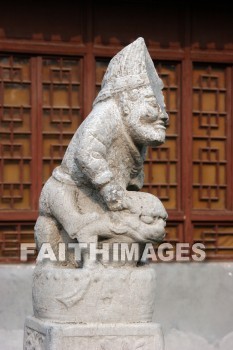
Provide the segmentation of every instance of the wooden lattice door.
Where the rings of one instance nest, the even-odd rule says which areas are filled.
[[[1,119],[0,130],[1,136],[0,159],[0,209],[2,222],[0,224],[0,259],[4,261],[18,261],[20,254],[20,243],[34,242],[33,228],[37,215],[39,195],[43,184],[49,177],[54,167],[60,164],[67,146],[73,134],[81,122],[82,98],[82,59],[78,58],[48,57],[24,57],[11,55],[0,57],[0,115]]]
[[[232,68],[231,64],[203,63],[192,63],[189,58],[185,60],[165,60],[155,61],[155,65],[164,83],[164,95],[170,119],[166,143],[158,148],[149,147],[145,164],[145,182],[143,190],[157,195],[163,202],[169,213],[167,241],[174,243],[181,242],[201,242],[206,245],[208,258],[232,258],[233,254],[232,145]],[[86,111],[92,107],[86,103],[99,91],[102,78],[110,58],[104,55],[97,57],[89,51],[89,57],[57,56],[42,56],[1,55],[0,60],[0,115],[1,119],[0,130],[1,135],[0,162],[0,188],[1,192],[0,205],[0,260],[5,261],[19,261],[20,242],[33,242],[33,228],[37,215],[39,195],[43,184],[50,175],[54,167],[60,163],[66,148],[73,134],[86,115]]]

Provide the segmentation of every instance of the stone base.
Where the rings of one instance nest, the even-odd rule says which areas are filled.
[[[164,350],[163,337],[160,325],[153,323],[121,324],[88,324],[56,323],[48,321],[39,320],[34,317],[27,317],[25,324],[24,339],[24,350],[78,350],[134,350],[138,349],[143,350]]]
[[[152,317],[156,295],[156,282],[155,271],[153,267],[149,265],[138,267],[126,267],[122,268],[116,267],[103,267],[101,264],[92,269],[84,268],[71,269],[65,268],[58,268],[55,266],[36,266],[34,272],[32,294],[33,292],[33,307],[35,317],[39,319],[52,320],[59,323],[73,323],[77,324],[102,323],[124,323],[128,324],[135,323],[147,323],[152,321]]]

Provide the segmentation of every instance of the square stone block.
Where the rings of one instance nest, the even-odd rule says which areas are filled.
[[[152,323],[122,324],[124,323],[112,324],[84,324],[62,323],[56,323],[45,320],[40,320],[34,317],[27,317],[25,324],[24,339],[24,350],[95,350],[164,350],[163,335],[159,324]]]

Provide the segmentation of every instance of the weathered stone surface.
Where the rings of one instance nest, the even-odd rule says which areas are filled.
[[[24,346],[25,350],[45,350],[46,348],[45,341],[46,335],[35,330],[29,327],[25,327],[25,335]]]
[[[117,241],[128,238],[129,242],[155,242],[163,238],[165,233],[164,229],[167,213],[158,198],[149,194],[136,192],[143,187],[143,164],[145,157],[146,149],[148,145],[158,146],[165,141],[165,133],[168,117],[166,113],[163,95],[161,90],[163,85],[161,80],[158,76],[148,52],[143,39],[139,38],[116,55],[111,61],[102,82],[102,87],[93,105],[93,110],[77,130],[70,143],[60,166],[55,169],[52,176],[45,185],[42,191],[40,199],[40,214],[35,229],[35,236],[39,247],[44,241],[51,242],[54,246],[59,242],[78,240],[84,242],[97,241],[103,238],[112,238]]]
[[[160,326],[157,324],[120,324],[87,324],[89,325],[82,324],[52,323],[54,322],[43,321],[29,316],[26,320],[25,329],[24,348],[27,350],[42,350],[46,349],[57,350],[71,349],[86,350],[92,349],[99,350],[135,350],[139,349],[144,350],[163,350],[164,343]]]
[[[118,268],[106,268],[104,267],[91,270],[87,269],[58,269],[51,267],[36,271],[34,275],[33,297],[34,313],[36,317],[40,318],[49,319],[59,322],[67,322],[86,323],[90,322],[109,323],[119,323],[151,322],[154,308],[155,292],[155,272],[153,268],[148,266],[144,266],[137,268],[132,267]]]
[[[143,185],[143,163],[148,145],[157,146],[165,142],[165,133],[168,120],[162,92],[163,84],[156,71],[143,39],[139,38],[119,52],[111,61],[105,74],[99,94],[94,102],[92,111],[75,133],[67,149],[61,165],[54,170],[52,175],[43,188],[40,198],[40,212],[35,228],[35,237],[38,249],[45,243],[49,243],[57,257],[61,243],[94,243],[98,245],[105,243],[138,243],[142,244],[159,242],[164,238],[167,213],[159,199],[151,194],[139,192]],[[68,250],[66,259],[54,262],[42,260],[36,265],[33,284],[33,301],[34,315],[39,318],[63,323],[58,327],[44,322],[42,334],[52,331],[58,348],[64,339],[63,349],[97,349],[114,349],[162,349],[162,342],[147,331],[158,327],[150,323],[133,327],[133,323],[151,322],[154,298],[154,272],[149,266],[139,266],[138,261],[118,263],[99,259],[93,263],[87,251],[83,251],[81,261],[77,262],[74,252]],[[42,337],[39,329],[32,326],[28,318],[25,339],[26,350],[30,348],[30,339],[35,339],[38,349],[42,348],[49,349],[50,343]],[[90,326],[85,338],[79,339],[84,328],[77,324],[99,323],[94,328]],[[62,337],[69,327],[70,322],[77,323],[69,340]],[[109,330],[100,335],[97,329]],[[117,325],[110,327],[105,325],[113,323]],[[132,328],[137,332],[132,334]]]

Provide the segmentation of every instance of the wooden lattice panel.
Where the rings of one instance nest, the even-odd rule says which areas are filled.
[[[227,185],[226,178],[226,166],[227,160],[226,149],[227,127],[227,112],[226,99],[227,95],[226,70],[224,67],[217,67],[208,65],[204,66],[196,65],[193,71],[193,209],[226,209],[226,198]]]
[[[167,139],[165,145],[157,148],[150,147],[148,150],[147,157],[144,167],[145,175],[144,186],[143,191],[152,193],[160,198],[164,202],[167,209],[178,209],[179,205],[178,200],[178,170],[179,150],[178,127],[179,114],[180,112],[178,107],[179,105],[180,92],[179,83],[180,80],[179,65],[171,63],[156,64],[156,68],[164,84],[164,88],[163,92],[165,97],[165,101],[170,119],[170,124],[167,130]],[[96,94],[100,90],[101,82],[109,61],[107,60],[98,60],[96,64]]]
[[[226,225],[221,224],[195,225],[193,229],[193,236],[194,242],[200,242],[204,244],[206,249],[207,258],[233,258],[233,226],[230,222],[230,224],[224,224]]]
[[[20,262],[20,243],[34,243],[34,223],[7,223],[5,224],[0,224],[0,262],[3,261]],[[32,255],[28,255],[29,261],[34,261],[36,255]]]
[[[11,56],[0,56],[0,132],[1,136],[0,147],[0,209],[6,210],[27,209],[31,208],[31,134],[32,115],[31,100],[31,64],[29,59],[20,57],[16,58]]]
[[[82,61],[77,59],[51,58],[52,59],[44,58],[42,66],[42,92],[43,100],[42,104],[43,142],[43,181],[46,181],[51,174],[54,167],[60,164],[66,149],[74,133],[80,124],[82,120],[80,111],[82,102],[81,82],[82,74]]]
[[[166,235],[165,237],[164,242],[168,242],[174,244],[175,244],[183,240],[182,225],[181,225],[177,223],[167,223],[166,230]]]

